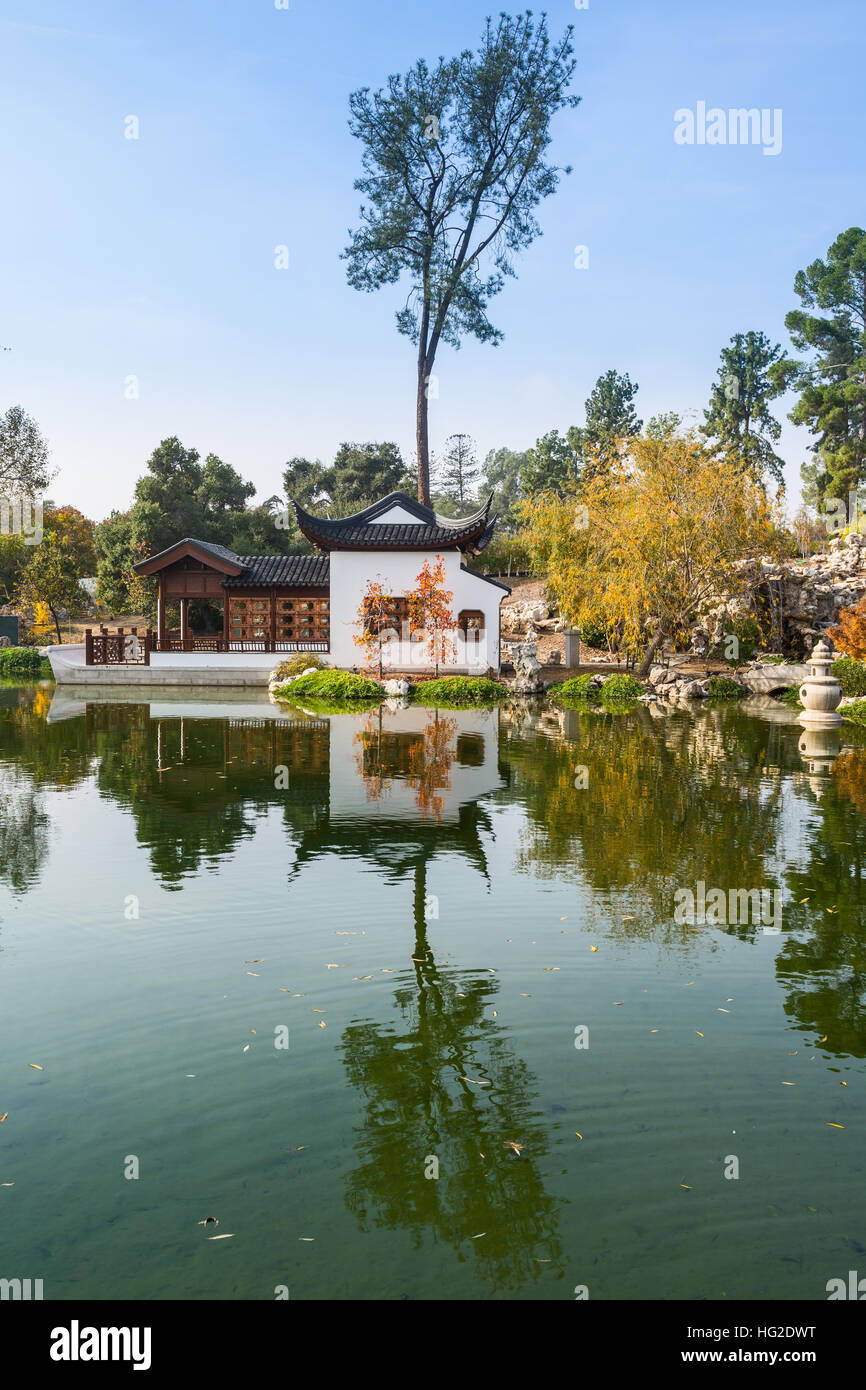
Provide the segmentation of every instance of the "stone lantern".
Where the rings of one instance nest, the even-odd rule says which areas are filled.
[[[803,707],[799,722],[808,729],[825,729],[838,727],[843,721],[837,709],[842,697],[841,687],[830,671],[834,658],[828,645],[820,639],[809,658],[810,673],[800,687],[799,694]]]
[[[806,726],[800,737],[798,749],[805,766],[810,786],[817,799],[821,799],[825,788],[829,785],[834,763],[841,750],[841,740],[836,728],[823,726],[813,727]]]

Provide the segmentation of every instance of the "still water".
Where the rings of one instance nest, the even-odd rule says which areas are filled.
[[[394,710],[335,715],[273,706],[255,697],[73,699],[46,686],[0,689],[0,1115],[0,1277],[42,1278],[45,1299],[574,1299],[584,1289],[591,1299],[826,1299],[826,1281],[866,1267],[866,886],[866,744],[848,728],[823,760],[803,761],[798,727],[785,709],[618,713]],[[709,920],[675,910],[677,892],[711,888],[778,892],[779,922]]]

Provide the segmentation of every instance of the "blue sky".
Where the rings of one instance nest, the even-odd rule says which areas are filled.
[[[414,451],[414,351],[394,326],[398,289],[363,295],[347,287],[341,254],[358,211],[359,148],[347,129],[348,94],[413,64],[474,46],[492,6],[472,0],[291,1],[287,11],[268,0],[79,0],[75,5],[45,0],[40,5],[0,3],[0,113],[3,203],[0,240],[0,362],[0,410],[18,401],[40,422],[60,472],[50,494],[98,519],[128,502],[149,453],[168,434],[234,464],[264,497],[280,490],[282,466],[294,454],[330,459],[340,440],[396,439],[408,459]],[[639,381],[638,413],[703,411],[723,346],[734,332],[758,328],[789,347],[783,317],[796,304],[792,279],[848,225],[866,226],[863,132],[866,128],[863,0],[728,0],[728,4],[593,0],[582,10],[564,0],[546,9],[553,34],[573,23],[580,107],[557,117],[552,156],[575,170],[539,211],[543,230],[491,310],[506,339],[498,349],[471,343],[438,355],[439,400],[431,402],[431,444],[458,430],[473,434],[480,449],[527,446],[548,429],[581,422],[585,400],[598,374],[613,366]],[[674,111],[707,106],[781,108],[783,141],[775,158],[752,146],[676,145]],[[794,493],[810,437],[786,423],[782,450]],[[290,269],[274,269],[274,247],[288,245]],[[574,269],[576,245],[589,247],[589,270]],[[139,118],[140,139],[124,139],[125,117]],[[139,399],[125,399],[125,379],[138,377]]]

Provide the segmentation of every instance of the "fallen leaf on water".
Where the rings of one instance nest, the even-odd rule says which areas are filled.
[[[689,987],[693,985],[695,981],[691,981],[685,983],[684,987]]]
[[[254,963],[262,963],[265,958],[256,958],[254,959],[243,962],[249,964]]]
[[[472,1236],[473,1241],[474,1239],[478,1239],[486,1235],[486,1232],[482,1232]]]
[[[583,1136],[579,1132],[575,1132],[576,1136],[579,1140],[583,1141]]]
[[[698,1030],[695,1030],[697,1035],[703,1038],[705,1035]]]
[[[525,1146],[515,1141],[505,1141],[506,1146],[510,1147],[514,1151],[519,1154],[523,1150]]]
[[[800,904],[801,905],[806,903],[809,901],[808,897],[801,900],[799,900]]]
[[[730,1011],[725,1008],[719,1006],[716,1010],[721,1012],[730,1013]]]
[[[353,981],[359,981],[369,980],[373,978],[372,974],[360,977],[353,977]]]
[[[382,968],[379,973],[394,973],[396,972],[392,969],[388,968]]]
[[[681,1182],[680,1186],[685,1189],[688,1190],[692,1190],[690,1186],[691,1185],[682,1184]]]
[[[624,922],[637,920],[634,916],[623,916],[621,920]]]
[[[788,1081],[782,1081],[781,1084],[785,1085],[792,1086],[796,1084]]]
[[[225,1239],[233,1238],[234,1233],[226,1233],[224,1234],[216,1235],[208,1238],[209,1240],[214,1241]]]
[[[599,948],[596,946],[591,946],[590,948],[591,952],[597,952]]]
[[[9,1112],[5,1112],[1,1117],[0,1115],[0,1123],[4,1122],[8,1116]]]
[[[321,1009],[315,1008],[313,1008],[312,1011],[318,1013],[324,1014],[326,1011]]]
[[[829,1127],[833,1127],[842,1129],[846,1126],[832,1122],[826,1122]]]
[[[492,1016],[495,1017],[493,1018],[498,1017],[498,1011],[494,1009],[492,1012]]]
[[[195,1079],[197,1075],[197,1074],[185,1074],[186,1079]]]
[[[298,1237],[299,1241],[306,1242],[312,1242],[317,1238],[313,1238],[301,1237],[303,1238],[299,1238]]]
[[[258,978],[260,977],[260,973],[258,972],[246,972],[248,976],[250,976]]]
[[[521,997],[532,997],[531,994],[521,992]]]
[[[41,1070],[45,1069],[41,1065],[29,1063],[28,1066],[34,1069]]]
[[[467,1076],[463,1076],[459,1079],[465,1080],[471,1084],[479,1085],[484,1086],[491,1084],[486,1081],[480,1081],[470,1078]]]
[[[246,1044],[243,1049],[244,1054],[245,1053],[250,1050],[250,1044]]]
[[[822,1043],[827,1041],[827,1036],[829,1035],[825,1035],[817,1041],[820,1043]]]
[[[624,1005],[624,1001],[612,1001],[614,1002],[614,1006],[622,1006]]]
[[[656,1029],[653,1029],[649,1031],[651,1032],[649,1033],[654,1034],[656,1033],[660,1030]]]
[[[14,1182],[7,1182],[0,1184],[0,1187],[9,1188],[15,1185]]]
[[[543,969],[547,972],[554,972],[560,970],[560,967],[546,967]]]
[[[839,1082],[841,1086],[847,1087],[847,1082],[843,1080]]]

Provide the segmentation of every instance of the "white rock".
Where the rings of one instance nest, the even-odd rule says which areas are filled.
[[[408,695],[410,688],[410,684],[408,680],[404,679],[390,679],[384,682],[384,691],[387,696],[404,696]]]

